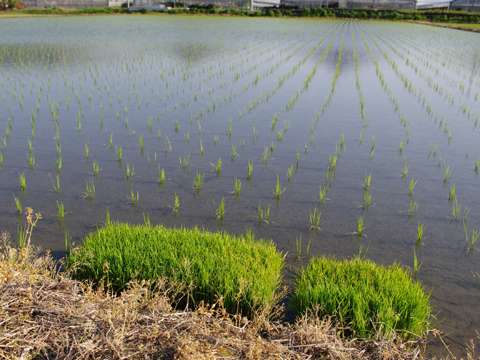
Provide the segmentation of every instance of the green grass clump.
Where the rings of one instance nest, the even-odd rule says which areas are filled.
[[[307,309],[314,310],[319,307],[321,316],[332,316],[338,327],[343,329],[343,336],[361,338],[371,338],[376,336],[379,332],[386,336],[392,335],[395,330],[406,330],[400,335],[406,338],[410,337],[412,333],[422,336],[428,328],[431,309],[429,302],[430,294],[425,293],[419,282],[412,281],[410,273],[398,264],[385,268],[358,256],[352,260],[339,261],[329,257],[315,258],[301,271],[296,280],[296,289],[292,297],[292,306],[298,315],[305,314]]]
[[[223,304],[227,312],[234,314],[238,312],[251,318],[257,310],[270,311],[277,303],[281,280],[280,273],[284,263],[284,258],[270,241],[254,241],[253,235],[238,237],[221,232],[208,232],[197,228],[189,229],[169,229],[162,226],[153,227],[149,224],[135,226],[123,223],[110,223],[85,238],[82,246],[73,250],[69,256],[69,266],[73,271],[73,277],[80,280],[93,281],[96,285],[105,283],[115,291],[120,291],[132,280],[149,280],[153,287],[158,279],[166,277],[168,284],[185,284],[185,293],[176,296],[175,300],[180,300],[180,306],[187,304],[194,305],[203,301],[214,304],[219,297],[223,297]],[[191,284],[193,289],[187,290]]]

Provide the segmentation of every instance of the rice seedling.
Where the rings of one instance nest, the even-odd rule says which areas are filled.
[[[368,177],[365,171],[365,178],[364,183],[362,187],[363,192],[369,192],[370,188],[371,180],[371,174],[368,175]]]
[[[22,213],[22,207],[20,201],[15,195],[16,194],[13,194],[15,202],[17,209],[17,210],[19,217]]]
[[[406,159],[405,157],[404,160],[404,167],[403,171],[400,174],[400,176],[404,179],[406,179],[410,165],[407,166]]]
[[[461,216],[462,218],[462,204],[458,204],[456,196],[454,196],[454,200],[452,202],[452,217],[450,222],[458,222],[458,220]],[[469,209],[467,209],[464,211],[464,215],[466,213],[468,216]]]
[[[227,131],[227,135],[231,136],[232,126],[232,120],[230,117],[229,121],[229,125]]]
[[[217,219],[221,219],[223,222],[225,212],[225,208],[224,197],[222,197],[222,199],[217,209],[216,206],[215,209],[215,218]],[[215,206],[215,202],[214,201],[214,206]]]
[[[194,188],[197,192],[198,193],[201,189],[203,185],[204,181],[204,173],[200,173],[197,169],[196,175],[194,181]]]
[[[291,177],[293,172],[293,165],[289,167],[286,172],[288,181],[289,182],[291,181]]]
[[[140,148],[140,152],[143,156],[144,145],[144,142],[143,135],[140,135],[139,138]]]
[[[188,169],[189,162],[190,156],[190,154],[185,155],[184,153],[183,159],[183,161],[181,156],[179,156],[179,160],[180,166],[181,168]]]
[[[272,154],[274,149],[274,145],[273,141],[271,141],[270,150],[270,154]]]
[[[177,193],[175,193],[174,196],[174,203],[172,207],[172,211],[176,213],[174,214],[177,214],[179,207],[180,203],[179,201],[179,197]]]
[[[362,209],[368,213],[370,207],[371,201],[371,196],[369,192],[364,192],[363,195],[363,205]]]
[[[321,213],[319,210],[317,214],[317,210],[315,207],[314,212],[309,211],[310,227],[311,230],[321,230],[320,225],[320,221]]]
[[[448,204],[452,204],[453,201],[455,197],[455,184],[451,187],[450,187],[448,200]]]
[[[241,192],[241,183],[237,178],[237,176],[235,176],[234,179],[234,190],[233,192],[235,197],[239,196]]]
[[[247,176],[248,181],[251,181],[253,169],[253,162],[248,161]]]
[[[411,276],[411,277],[414,281],[417,277],[419,271],[423,263],[423,261],[420,263],[418,263],[418,259],[416,253],[416,247],[414,247],[414,261],[413,270]]]
[[[220,175],[221,169],[221,162],[222,164],[221,158],[219,158],[216,165],[215,165],[211,163],[210,163],[214,168],[215,169],[211,171],[217,172],[216,173],[217,177],[221,176]]]
[[[274,196],[278,201],[281,197],[282,197],[284,192],[286,189],[287,188],[283,188],[283,191],[281,185],[278,174],[277,176],[277,181],[275,189],[273,190]]]
[[[136,197],[135,196],[134,191],[133,193],[133,188],[130,188],[131,191],[130,198],[132,202],[132,208],[136,205],[134,204],[138,205],[139,197],[139,193],[137,190]]]
[[[445,188],[447,184],[449,179],[451,179],[451,169],[450,171],[449,166],[447,166],[447,167],[444,174],[443,184],[444,188]]]
[[[364,236],[363,231],[365,230],[364,223],[364,218],[362,217],[358,217],[357,220],[357,229],[356,233],[357,237],[357,241],[358,241]]]
[[[416,216],[418,209],[418,204],[417,200],[413,201],[410,200],[409,203],[409,207],[407,211],[408,217],[408,219],[411,219]]]
[[[172,151],[172,149],[171,144],[167,135],[165,137],[165,145],[166,151],[167,153]]]
[[[95,160],[93,162],[93,176],[96,178],[98,178],[99,171],[103,170],[99,168],[98,162],[99,161]],[[58,180],[58,175],[57,178]]]
[[[258,210],[259,222],[264,222],[268,224],[269,223],[270,205],[266,206],[268,207],[263,209],[262,208],[260,201],[259,200]]]
[[[403,151],[403,141],[401,140],[400,142],[398,156],[401,156]]]
[[[178,133],[179,122],[177,121],[175,121],[175,133]]]
[[[117,146],[115,146],[116,151],[117,155],[118,162],[120,167],[121,167],[122,161],[122,147],[117,148]]]
[[[94,182],[93,179],[90,179],[86,180],[86,192],[82,194],[84,199],[87,198],[88,200],[92,200],[95,199],[96,195]]]
[[[298,148],[297,150],[296,165],[298,169],[299,158],[300,156],[299,150]]]
[[[84,144],[85,148],[85,156],[88,164],[89,156],[89,148],[88,143],[86,143]]]
[[[127,163],[126,172],[126,178],[129,183],[129,180],[135,176],[134,167],[133,163],[130,169],[130,163]]]
[[[204,151],[202,140],[200,138],[200,150],[199,150],[201,157],[203,157]]]
[[[411,198],[413,194],[413,190],[418,181],[418,179],[415,181],[412,179],[409,184],[408,196]]]
[[[236,146],[233,146],[232,144],[231,150],[231,154],[230,152],[231,157],[231,161],[234,162],[236,156],[238,156],[237,152],[236,151]]]
[[[28,161],[29,165],[27,166],[33,170],[35,166],[35,158],[33,153],[31,152],[29,153],[28,154]],[[2,157],[3,159],[3,156]]]
[[[58,217],[60,222],[62,222],[64,219],[65,215],[69,214],[71,212],[65,212],[64,208],[64,204],[58,201],[56,202],[57,206],[57,214],[52,215]]]
[[[424,224],[422,224],[418,223],[417,230],[417,239],[416,246],[418,249],[421,245],[422,238],[423,238],[426,227],[424,227]]]
[[[165,169],[162,169],[159,164],[158,169],[158,184],[163,186],[165,183]]]
[[[480,232],[476,230],[476,228],[475,227],[472,231],[472,234],[470,244],[469,255],[471,255],[473,253],[475,244],[480,234]],[[467,246],[468,244],[468,238],[467,240]]]
[[[23,192],[25,192],[26,188],[26,179],[24,173],[22,173],[22,175],[21,173],[19,177],[20,179],[20,190]]]
[[[475,170],[476,175],[478,175],[478,171],[480,166],[480,157],[479,157],[476,162],[474,172]]]

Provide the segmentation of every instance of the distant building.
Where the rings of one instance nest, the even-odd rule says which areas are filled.
[[[450,6],[450,10],[457,10],[466,11],[479,12],[480,10],[480,0],[455,0],[453,1],[452,1]]]

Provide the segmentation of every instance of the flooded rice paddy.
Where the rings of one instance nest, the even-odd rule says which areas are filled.
[[[294,272],[312,256],[330,255],[348,259],[369,247],[365,257],[386,265],[398,262],[413,269],[415,255],[422,264],[417,276],[431,293],[437,320],[453,353],[459,356],[480,325],[480,243],[474,244],[480,230],[480,190],[478,172],[480,165],[479,117],[480,111],[480,35],[405,23],[246,18],[134,16],[115,17],[1,19],[0,70],[1,107],[0,150],[0,229],[14,235],[24,221],[16,208],[29,206],[43,215],[34,232],[34,243],[62,257],[67,233],[76,246],[105,219],[108,210],[112,219],[140,223],[147,212],[152,223],[220,230],[242,235],[248,227],[259,238],[271,238],[286,255],[288,271]],[[438,355],[447,353],[435,341],[429,351]]]

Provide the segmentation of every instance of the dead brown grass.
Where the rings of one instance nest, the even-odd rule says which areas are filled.
[[[181,359],[416,359],[422,359],[426,340],[406,342],[396,338],[391,339],[349,340],[338,338],[336,329],[329,319],[321,320],[314,316],[306,316],[293,324],[271,321],[259,314],[253,322],[238,316],[229,316],[221,307],[221,301],[212,306],[199,305],[195,311],[184,311],[175,308],[166,295],[171,289],[152,292],[147,282],[130,284],[127,290],[118,296],[95,290],[90,286],[71,279],[58,271],[59,265],[47,254],[41,255],[30,247],[18,250],[8,244],[8,234],[2,234],[3,245],[0,245],[0,357],[8,359]]]

